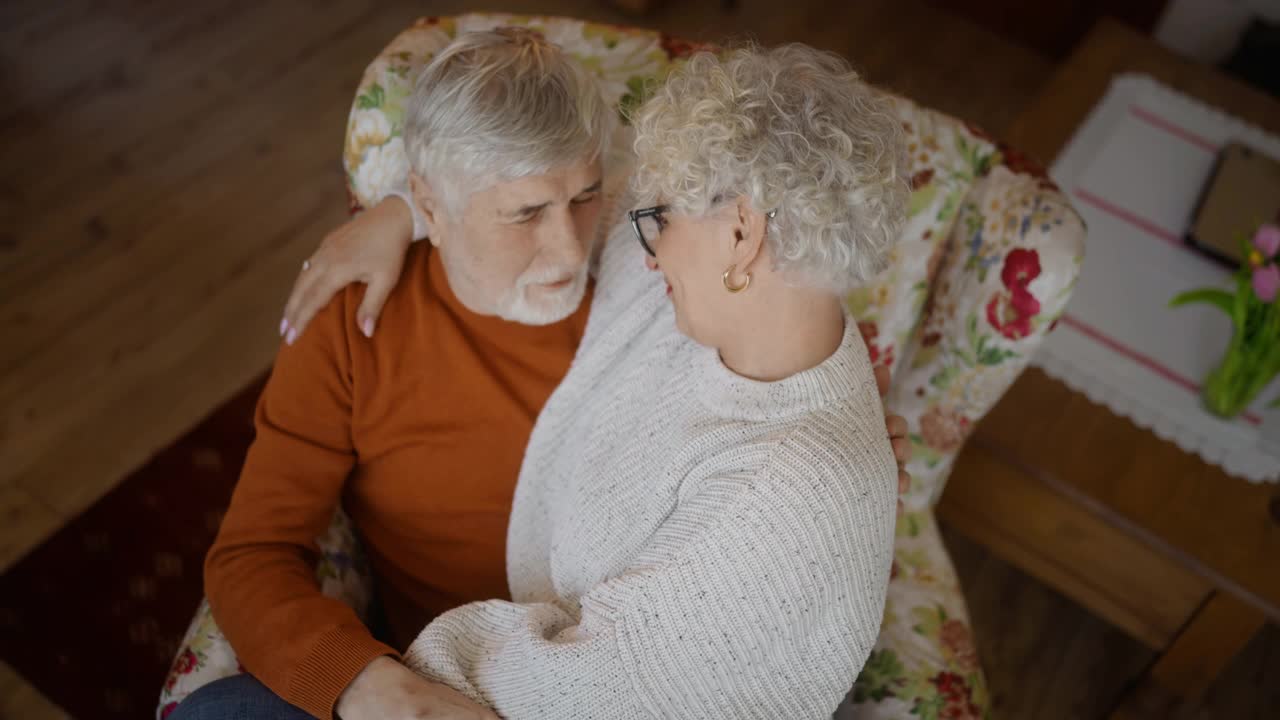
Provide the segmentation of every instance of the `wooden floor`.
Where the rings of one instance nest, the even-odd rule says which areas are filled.
[[[364,66],[397,31],[418,15],[464,12],[476,3],[355,0],[215,0],[179,3],[156,0],[5,0],[0,10],[0,294],[0,571],[7,567],[270,365],[281,304],[300,263],[324,232],[346,217],[339,154],[349,99]],[[999,132],[1050,75],[1050,60],[918,0],[743,0],[728,14],[717,0],[673,0],[653,16],[634,22],[594,0],[507,0],[482,6],[648,25],[694,39],[755,38],[764,43],[797,40],[842,53],[880,84]],[[961,539],[951,537],[1002,718],[1092,718],[1152,659],[1149,653],[1073,605]],[[1240,671],[1188,719],[1226,707],[1233,718],[1263,717],[1266,686],[1279,687],[1277,633],[1268,630],[1240,658]],[[62,714],[0,663],[0,718],[61,718]]]

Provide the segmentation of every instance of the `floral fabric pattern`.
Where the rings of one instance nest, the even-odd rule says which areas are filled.
[[[898,97],[893,100],[907,133],[912,189],[907,221],[885,272],[848,296],[847,304],[867,338],[872,361],[893,371],[888,409],[907,418],[913,443],[912,482],[898,526],[893,569],[879,641],[836,718],[989,719],[990,703],[958,578],[940,537],[932,507],[969,432],[1016,378],[1066,305],[1083,259],[1084,226],[1070,204],[1033,162],[966,124]],[[352,211],[370,207],[406,182],[408,167],[403,141],[404,106],[419,70],[459,33],[513,24],[536,29],[598,75],[606,99],[617,104],[623,122],[609,155],[622,167],[630,153],[625,118],[683,57],[707,48],[647,31],[558,18],[475,14],[422,19],[396,37],[366,69],[351,109],[343,154]],[[239,671],[234,654],[203,602],[194,619],[164,687],[156,716],[161,718],[196,687]],[[370,599],[371,579],[348,520],[339,512],[332,529],[319,541],[323,558],[316,572],[326,594],[344,599],[363,613]]]
[[[904,499],[907,510],[899,520],[892,573],[879,640],[837,718],[989,719],[990,703],[959,582],[938,530],[932,508],[941,494],[952,465],[970,431],[1013,382],[1066,306],[1083,261],[1085,226],[1063,195],[1024,159],[984,139],[979,133],[952,120],[954,200],[939,201],[929,186],[940,173],[935,173],[914,189],[908,233],[946,233],[935,246],[908,234],[902,244],[928,259],[921,267],[901,257],[882,276],[889,287],[868,297],[865,289],[851,296],[851,305],[861,322],[877,330],[873,360],[888,333],[898,354],[887,362],[894,370],[887,408],[907,418],[913,445],[912,484]],[[934,128],[943,116],[899,105],[909,133],[929,125],[912,120],[915,113],[927,113]],[[894,302],[920,303],[918,315],[903,314]],[[1005,157],[1015,158],[1019,172],[1004,164]]]
[[[846,702],[836,713],[836,718],[918,718],[924,720],[976,720],[990,716],[988,696],[958,580],[947,556],[931,510],[907,512],[899,522],[894,562],[879,639]]]

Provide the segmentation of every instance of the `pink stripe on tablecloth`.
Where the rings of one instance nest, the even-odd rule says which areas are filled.
[[[1074,191],[1074,195],[1087,203],[1136,227],[1150,235],[1182,250],[1190,250],[1178,235],[1134,213],[1098,196],[1083,188],[1077,187]]]
[[[1068,314],[1061,316],[1061,322],[1097,342],[1145,367],[1171,382],[1197,395],[1201,392],[1201,385],[1172,370],[1153,358],[1134,349],[1107,335],[1096,328]],[[1255,427],[1262,424],[1262,418],[1255,413],[1247,412],[1240,416]]]
[[[1143,108],[1137,105],[1130,105],[1130,113],[1147,123],[1206,151],[1215,154],[1220,148],[1217,144]]]

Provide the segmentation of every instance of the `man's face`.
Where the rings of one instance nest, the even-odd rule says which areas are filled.
[[[471,194],[459,216],[451,217],[436,204],[432,219],[432,242],[438,248],[454,294],[472,311],[530,325],[545,325],[564,319],[576,310],[585,292],[589,258],[602,203],[601,166],[599,161],[577,161],[536,176],[501,182]]]

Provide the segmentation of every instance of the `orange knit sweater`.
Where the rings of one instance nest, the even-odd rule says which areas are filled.
[[[477,599],[506,598],[505,539],[513,492],[527,441],[539,409],[567,371],[585,324],[589,299],[567,320],[546,327],[530,327],[477,315],[464,308],[450,290],[438,255],[424,242],[415,244],[371,340],[358,333],[354,318],[364,287],[350,286],[320,313],[293,347],[282,346],[256,412],[256,434],[229,509],[205,566],[206,589],[215,617],[245,668],[281,697],[321,718],[330,718],[338,696],[370,660],[405,647],[435,614]],[[370,558],[395,648],[376,641],[347,605],[322,596],[315,579],[316,537],[323,533],[340,502],[350,514]]]

